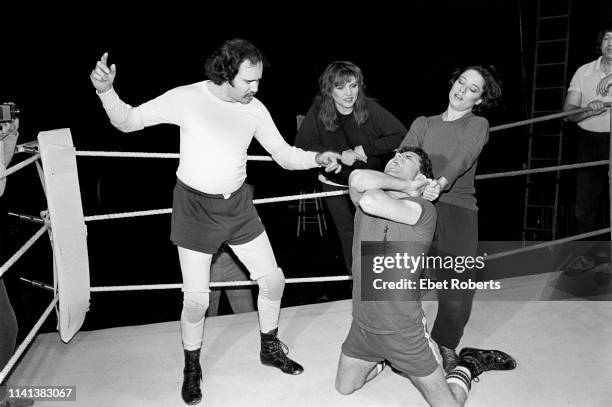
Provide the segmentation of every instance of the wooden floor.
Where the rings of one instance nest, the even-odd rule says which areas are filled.
[[[589,283],[592,276],[569,278],[557,272],[505,280],[500,293],[482,292],[477,294],[471,318],[460,346],[502,349],[517,358],[518,369],[508,372],[489,372],[482,375],[479,383],[474,383],[467,406],[609,406],[612,398],[612,306],[608,289],[586,299],[572,295],[566,288]],[[349,328],[351,307],[349,300],[285,308],[281,313],[280,336],[291,348],[290,356],[304,365],[305,373],[299,376],[290,376],[260,364],[258,359],[259,339],[256,313],[223,316],[206,319],[205,351],[202,357],[204,373],[204,406],[235,406],[426,406],[424,399],[407,380],[388,369],[358,392],[349,396],[338,395],[333,386],[340,346]],[[36,402],[36,406],[183,406],[180,395],[183,361],[178,322],[164,323],[81,332],[68,344],[63,344],[57,334],[39,334],[8,380],[9,386],[76,385],[77,402]],[[437,305],[435,301],[426,301],[424,306],[431,326]],[[537,301],[516,300],[521,296],[541,299]]]

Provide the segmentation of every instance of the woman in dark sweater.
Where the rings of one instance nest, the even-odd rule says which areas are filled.
[[[431,158],[435,179],[425,190],[423,197],[430,200],[438,199],[436,206],[438,217],[434,240],[435,254],[442,257],[477,257],[478,223],[474,183],[477,161],[482,149],[488,140],[489,125],[486,119],[474,114],[495,105],[501,96],[501,86],[492,67],[471,66],[454,72],[450,81],[449,104],[444,113],[433,116],[416,118],[400,146],[417,146],[426,151]],[[431,336],[438,344],[443,361],[444,369],[448,372],[453,369],[457,359],[455,351],[470,316],[474,290],[464,289],[438,290],[439,307]],[[475,281],[477,268],[461,270],[437,269],[437,277],[440,281],[455,278]]]
[[[362,70],[353,63],[346,61],[338,61],[329,64],[319,78],[319,92],[304,119],[295,139],[295,146],[307,150],[320,152],[332,150],[342,154],[342,168],[339,174],[320,172],[319,177],[323,191],[333,191],[347,188],[349,175],[354,169],[364,168],[382,171],[390,153],[396,149],[406,133],[406,127],[389,112],[372,99],[365,96]],[[342,247],[346,267],[350,272],[352,264],[352,256],[351,252],[353,233],[354,206],[347,195],[325,198],[325,202],[332,216]]]

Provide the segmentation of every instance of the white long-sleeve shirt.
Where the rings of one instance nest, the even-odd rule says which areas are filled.
[[[121,100],[113,89],[99,95],[110,121],[115,127],[124,132],[131,132],[162,123],[171,123],[180,127],[180,156],[177,177],[186,184],[200,191],[212,194],[228,194],[238,189],[246,178],[247,150],[254,136],[278,164],[287,169],[307,169],[319,166],[315,160],[316,152],[308,152],[292,146],[285,142],[274,123],[266,107],[256,98],[247,104],[227,102],[220,99],[209,91],[206,80],[192,84],[175,88],[137,107],[132,107]]]

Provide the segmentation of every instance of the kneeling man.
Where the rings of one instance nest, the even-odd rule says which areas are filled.
[[[426,153],[418,147],[403,147],[387,165],[384,173],[370,170],[355,170],[349,178],[349,191],[356,208],[353,248],[353,321],[342,349],[336,379],[336,389],[343,394],[350,394],[380,373],[387,363],[412,381],[431,406],[464,406],[472,380],[487,370],[510,370],[517,366],[512,357],[501,351],[465,348],[461,351],[459,365],[446,376],[436,358],[427,328],[425,316],[421,306],[418,282],[421,267],[413,261],[414,269],[400,273],[397,266],[389,274],[407,278],[402,279],[405,289],[388,289],[396,286],[386,285],[387,292],[373,293],[369,282],[385,274],[366,275],[374,270],[362,270],[362,254],[366,256],[372,253],[362,253],[362,242],[380,242],[381,253],[394,252],[387,247],[398,247],[415,259],[428,251],[436,227],[436,212],[434,206],[422,196],[422,191],[432,177],[431,163]]]

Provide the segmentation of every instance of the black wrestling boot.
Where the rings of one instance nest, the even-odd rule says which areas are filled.
[[[184,350],[185,363],[184,372],[184,380],[182,386],[181,394],[184,402],[189,405],[194,405],[199,403],[202,398],[202,394],[200,386],[200,382],[202,381],[202,373],[199,361],[200,357],[200,349],[190,351]]]
[[[261,333],[261,346],[260,359],[262,364],[279,368],[283,372],[288,374],[297,375],[303,373],[303,368],[301,365],[287,357],[288,351],[288,347],[281,341],[277,337],[278,328],[277,328],[267,333]]]
[[[442,358],[443,369],[446,373],[450,373],[457,365],[459,358],[455,350],[438,344],[439,351]]]
[[[458,365],[469,369],[471,373],[472,379],[476,379],[481,374],[486,371],[495,370],[511,370],[516,368],[517,364],[514,358],[504,352],[496,350],[485,350],[473,348],[465,348],[460,351]]]

